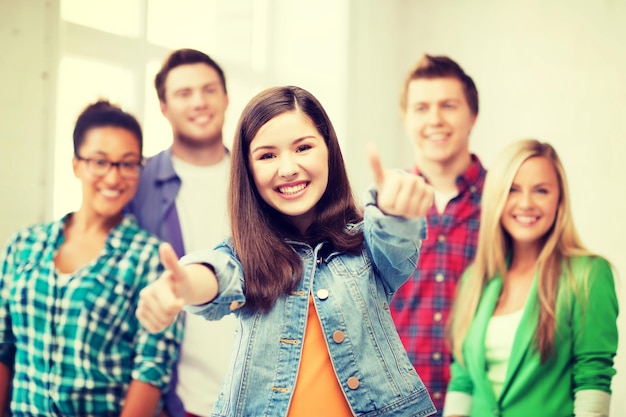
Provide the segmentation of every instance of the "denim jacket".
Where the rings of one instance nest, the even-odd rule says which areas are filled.
[[[287,416],[297,377],[307,319],[310,293],[315,304],[338,381],[354,414],[358,416],[428,416],[436,411],[422,381],[410,362],[397,333],[389,311],[389,303],[397,288],[405,282],[414,270],[418,259],[421,241],[426,235],[425,219],[407,219],[384,215],[375,205],[375,191],[367,193],[364,222],[346,227],[364,231],[365,245],[359,255],[334,252],[322,258],[324,242],[314,247],[298,242],[288,242],[301,257],[303,264],[303,277],[292,294],[280,297],[268,313],[245,307],[242,268],[229,239],[212,251],[196,251],[182,258],[180,264],[205,263],[214,267],[219,285],[219,294],[212,302],[198,306],[188,306],[186,310],[214,320],[233,312],[239,317],[230,368],[211,416],[245,417],[252,416]],[[332,333],[339,330],[346,334],[342,342],[334,342]]]

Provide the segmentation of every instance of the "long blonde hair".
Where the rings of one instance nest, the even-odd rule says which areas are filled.
[[[560,193],[560,197],[554,224],[545,237],[543,247],[538,258],[538,277],[539,319],[534,338],[537,349],[543,362],[554,352],[554,339],[556,316],[556,303],[563,262],[564,260],[573,290],[577,292],[575,283],[569,267],[569,261],[572,256],[592,255],[581,243],[573,222],[566,176],[560,160],[555,150],[550,144],[531,139],[527,139],[512,143],[503,150],[487,173],[481,201],[481,215],[476,256],[464,279],[459,283],[448,326],[448,339],[457,360],[463,361],[462,346],[478,307],[482,292],[488,282],[497,275],[506,276],[506,257],[512,248],[510,237],[501,225],[501,217],[515,176],[523,163],[531,157],[543,157],[550,161],[556,172]]]

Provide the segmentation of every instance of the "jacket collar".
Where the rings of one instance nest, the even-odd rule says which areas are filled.
[[[473,328],[468,335],[465,343],[466,349],[465,361],[468,367],[470,359],[475,362],[476,374],[481,376],[481,384],[490,385],[486,371],[485,339],[487,326],[492,316],[498,301],[503,285],[502,275],[496,275],[485,287],[480,304],[475,315]],[[536,297],[537,285],[537,277],[535,277],[531,286],[520,323],[514,337],[514,342],[507,369],[507,373],[500,396],[500,401],[505,398],[512,382],[520,371],[521,363],[530,350],[535,349],[533,345],[534,334],[537,324],[537,301]],[[488,391],[493,395],[492,402],[496,402],[495,393],[490,389]]]
[[[156,179],[157,183],[167,182],[173,179],[179,179],[179,178],[174,169],[172,159],[173,155],[171,146],[169,148],[163,151],[152,157],[155,159],[157,168],[156,173]]]
[[[152,157],[156,162],[156,181],[159,183],[167,182],[173,179],[179,179],[179,178],[174,169],[173,163],[173,159],[172,146]],[[226,157],[230,157],[230,152],[228,148],[225,147]]]

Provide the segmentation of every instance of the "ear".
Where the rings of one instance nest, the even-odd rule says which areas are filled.
[[[479,114],[476,114],[472,116],[471,127],[470,129],[474,129],[473,128],[476,122],[478,115]]]
[[[402,124],[405,124],[406,122],[406,111],[401,111],[400,114],[400,120]]]
[[[167,119],[167,105],[164,101],[160,100],[159,103],[161,112]]]
[[[80,161],[75,157],[77,156],[73,156],[72,159],[72,166],[74,174],[74,175],[76,178],[80,178],[78,172],[79,167],[79,163]]]

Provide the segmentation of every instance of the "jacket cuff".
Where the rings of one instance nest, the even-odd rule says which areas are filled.
[[[574,415],[577,417],[605,417],[609,416],[611,395],[609,393],[599,390],[580,390],[575,393],[574,406]]]
[[[427,238],[427,225],[425,217],[413,218],[407,218],[389,215],[384,214],[377,206],[377,192],[375,186],[371,185],[367,190],[364,196],[364,204],[366,215],[371,221],[376,228],[389,235],[410,240],[418,239],[423,240]]]
[[[218,296],[208,303],[200,305],[188,305],[184,307],[185,311],[203,316],[206,320],[218,320],[243,306],[245,302],[242,286],[239,278],[242,274],[239,265],[232,257],[225,253],[218,250],[203,250],[192,252],[182,257],[179,262],[182,266],[195,263],[208,265],[214,270],[218,283]]]
[[[446,395],[444,404],[443,413],[443,417],[454,416],[469,416],[470,414],[472,402],[472,395],[466,393],[460,392],[449,391]]]

